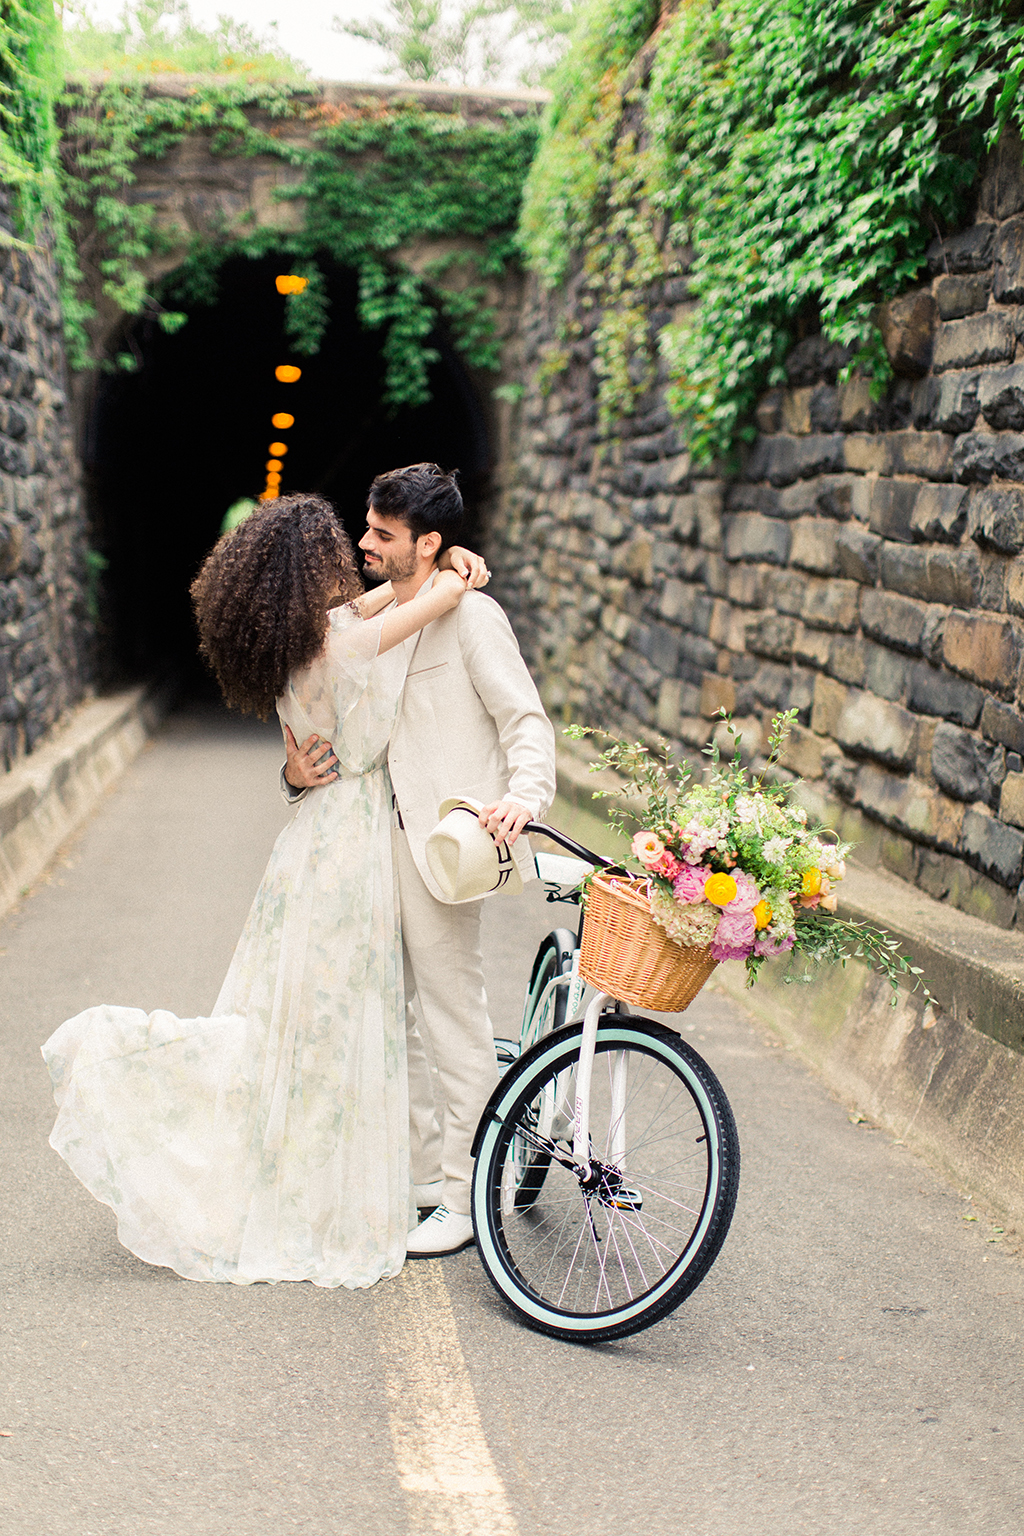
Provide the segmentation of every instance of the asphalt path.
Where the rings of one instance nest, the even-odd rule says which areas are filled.
[[[178,713],[0,930],[1,1163],[0,1530],[4,1536],[403,1536],[642,1536],[746,1536],[871,1532],[886,1536],[1018,1536],[1024,1526],[1024,1268],[990,1220],[888,1136],[857,1120],[738,1006],[707,990],[678,1023],[722,1078],[736,1113],[744,1155],[740,1199],[730,1236],[708,1279],[671,1319],[629,1340],[597,1347],[567,1346],[526,1330],[502,1307],[473,1254],[407,1266],[399,1279],[356,1293],[299,1285],[237,1287],[189,1283],[137,1260],[117,1245],[111,1213],[90,1198],[46,1143],[54,1113],[39,1045],[62,1019],[100,1000],[195,1014],[210,1009],[272,842],[288,814],[276,794],[277,732],[197,705]],[[515,1032],[522,986],[537,939],[568,914],[532,892],[489,904],[487,926],[492,1010],[500,1033]]]

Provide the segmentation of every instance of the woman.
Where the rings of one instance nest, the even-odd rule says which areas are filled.
[[[211,1017],[182,1021],[172,1014],[100,1005],[64,1023],[43,1048],[60,1112],[50,1142],[91,1192],[117,1212],[119,1240],[139,1257],[191,1279],[235,1282],[306,1280],[325,1286],[363,1287],[401,1270],[410,1224],[407,1086],[398,909],[390,843],[391,798],[384,761],[408,662],[403,642],[457,603],[468,583],[450,569],[409,602],[385,612],[387,587],[363,597],[352,548],[327,501],[296,494],[270,502],[218,542],[192,587],[202,645],[229,705],[267,717],[273,705],[299,741],[315,732],[335,745],[338,778],[302,804],[275,846]]]

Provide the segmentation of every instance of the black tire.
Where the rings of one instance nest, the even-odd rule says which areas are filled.
[[[578,1022],[541,1041],[501,1080],[477,1131],[472,1210],[480,1260],[498,1292],[530,1326],[560,1339],[593,1342],[621,1337],[650,1326],[674,1310],[704,1278],[725,1240],[735,1207],[739,1175],[739,1145],[734,1119],[723,1089],[708,1064],[675,1032],[651,1020],[613,1013],[602,1017],[598,1028],[591,1103],[591,1155],[595,1172],[586,1190],[571,1164],[572,1104],[582,1028]],[[544,1180],[528,1203],[518,1197],[510,1154],[517,1138],[529,1140],[546,1160]],[[612,1120],[611,1097],[617,1062],[625,1111]],[[615,1123],[628,1144],[615,1153]]]
[[[568,929],[555,929],[540,944],[532,969],[521,1033],[521,1054],[525,1055],[534,1045],[565,1025],[567,1019],[568,983],[547,990],[552,979],[570,970],[576,945],[576,937]],[[551,1157],[520,1138],[516,1153],[519,1163],[516,1202],[522,1209],[535,1201],[542,1188]]]

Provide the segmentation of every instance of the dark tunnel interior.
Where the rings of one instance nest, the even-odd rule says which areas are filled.
[[[137,368],[103,377],[83,445],[96,547],[105,559],[104,637],[112,672],[121,679],[174,674],[189,692],[210,689],[197,651],[187,589],[202,559],[217,537],[229,505],[263,490],[270,441],[287,440],[281,491],[314,490],[331,499],[354,541],[364,532],[366,492],[375,473],[424,459],[461,470],[472,543],[477,512],[489,469],[488,431],[472,383],[442,333],[430,339],[442,357],[431,369],[432,401],[421,407],[391,412],[382,402],[382,334],[364,331],[356,315],[356,276],[324,265],[331,307],[328,329],[316,357],[293,354],[284,332],[284,300],[275,289],[275,275],[289,271],[288,258],[234,259],[221,269],[218,301],[192,308],[185,326],[168,335],[152,320],[136,322],[128,337]],[[295,384],[278,383],[274,370],[281,362],[298,364],[303,374]],[[271,415],[282,410],[296,418],[285,434],[272,428]]]

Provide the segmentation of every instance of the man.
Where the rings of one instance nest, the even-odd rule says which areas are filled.
[[[394,836],[397,853],[407,1007],[412,1172],[418,1207],[437,1207],[409,1236],[409,1257],[424,1258],[458,1252],[474,1241],[470,1214],[471,1142],[478,1119],[498,1076],[483,978],[480,934],[482,900],[453,903],[446,899],[428,868],[424,846],[445,799],[470,796],[484,804],[478,819],[497,841],[511,845],[523,879],[533,878],[532,857],[525,839],[516,844],[524,824],[542,816],[554,797],[554,735],[504,612],[491,598],[470,590],[456,609],[409,640],[409,672],[387,755],[395,800]],[[366,533],[360,543],[370,581],[391,581],[396,603],[408,602],[436,572],[438,559],[460,534],[465,514],[456,479],[433,464],[418,464],[377,476],[370,489]],[[290,800],[334,777],[331,747],[312,738],[300,748],[291,739],[282,784]],[[443,1102],[435,1107],[431,1062]]]

